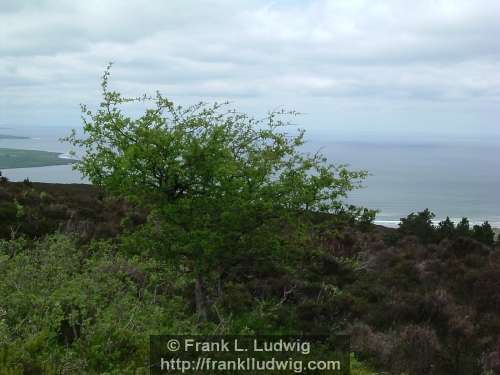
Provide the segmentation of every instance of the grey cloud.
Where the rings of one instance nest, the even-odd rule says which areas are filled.
[[[499,99],[500,44],[495,36],[500,35],[500,3],[495,0],[449,0],[408,2],[404,1],[343,1],[313,0],[279,1],[181,0],[79,1],[46,0],[42,1],[0,3],[0,97],[9,95],[9,99],[0,99],[0,109],[6,113],[7,105],[16,107],[16,102],[36,108],[38,95],[44,95],[44,105],[56,111],[60,104],[84,101],[96,94],[100,74],[108,61],[114,61],[113,84],[130,93],[163,89],[172,96],[250,98],[264,108],[269,98],[295,96],[300,106],[300,97],[320,97],[355,101],[384,100],[406,100],[411,107],[411,102],[457,102],[457,108],[482,100],[489,103]],[[25,88],[30,88],[32,94],[27,95]]]

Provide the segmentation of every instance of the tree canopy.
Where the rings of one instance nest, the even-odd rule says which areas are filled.
[[[229,108],[227,103],[200,103],[185,107],[177,105],[157,92],[154,97],[127,98],[118,92],[109,89],[110,66],[103,76],[101,87],[103,98],[98,110],[94,112],[84,105],[82,107],[85,137],[80,138],[74,133],[66,139],[86,153],[76,166],[92,183],[104,186],[113,192],[156,205],[185,202],[192,204],[197,201],[217,202],[218,207],[237,201],[238,205],[271,206],[280,208],[335,212],[342,208],[340,200],[366,176],[366,171],[350,171],[343,165],[327,164],[326,158],[319,153],[311,155],[303,153],[300,148],[304,143],[304,131],[299,129],[291,135],[286,131],[291,125],[287,118],[298,114],[294,111],[272,111],[261,120]],[[132,102],[140,102],[153,105],[146,109],[143,115],[134,119],[126,115],[122,106]]]
[[[343,215],[355,219],[359,217],[370,220],[374,216],[368,211],[344,205],[343,201],[349,191],[358,187],[367,173],[363,171],[352,171],[345,166],[332,164],[320,153],[309,154],[303,152],[304,130],[293,131],[290,119],[298,114],[294,111],[274,111],[259,119],[230,108],[228,103],[200,103],[184,107],[175,104],[158,92],[152,97],[146,95],[134,98],[128,98],[109,88],[110,66],[102,77],[102,101],[96,112],[82,105],[84,134],[80,138],[75,131],[66,139],[85,153],[75,165],[92,183],[105,187],[109,192],[146,205],[152,209],[152,221],[161,245],[154,248],[170,258],[188,260],[188,267],[194,270],[196,275],[206,275],[213,269],[227,268],[228,258],[235,259],[241,251],[280,256],[285,249],[290,249],[290,238],[299,236],[312,221],[306,217],[320,213]],[[126,113],[125,105],[138,102],[146,107],[143,115],[133,118]],[[282,240],[286,230],[288,241]]]

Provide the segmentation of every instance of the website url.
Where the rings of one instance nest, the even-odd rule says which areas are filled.
[[[198,357],[196,361],[177,358],[161,359],[160,369],[165,372],[172,371],[180,371],[181,373],[203,371],[292,371],[295,373],[301,373],[309,371],[341,371],[341,361],[329,360],[304,361],[296,360],[290,358],[287,360],[281,360],[274,358],[266,360],[259,360],[255,358],[239,358],[231,360],[216,360],[209,357]]]

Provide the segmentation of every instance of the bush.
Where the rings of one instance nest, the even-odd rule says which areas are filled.
[[[399,338],[391,354],[391,366],[394,372],[398,374],[407,370],[409,374],[416,375],[429,375],[437,373],[434,370],[436,360],[440,354],[440,344],[438,338],[433,330],[428,327],[415,326],[413,325],[404,328],[399,334]]]
[[[6,241],[0,248],[0,341],[4,349],[2,369],[17,369],[24,373],[59,373],[68,366],[78,364],[78,368],[66,373],[79,374],[83,373],[92,374],[116,372],[122,374],[146,373],[144,363],[148,349],[148,335],[170,332],[188,333],[193,330],[192,322],[183,312],[183,304],[174,296],[158,293],[166,278],[172,281],[177,279],[156,262],[127,259],[115,254],[111,246],[105,242],[92,244],[86,257],[70,237],[58,235],[33,244],[19,243],[24,249],[12,257],[7,257],[6,249],[19,241]],[[135,371],[142,368],[142,372]]]

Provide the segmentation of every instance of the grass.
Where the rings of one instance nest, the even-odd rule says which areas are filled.
[[[43,151],[0,148],[0,169],[20,168],[37,167],[71,164],[75,161],[71,159],[65,159],[59,158],[60,153]]]

